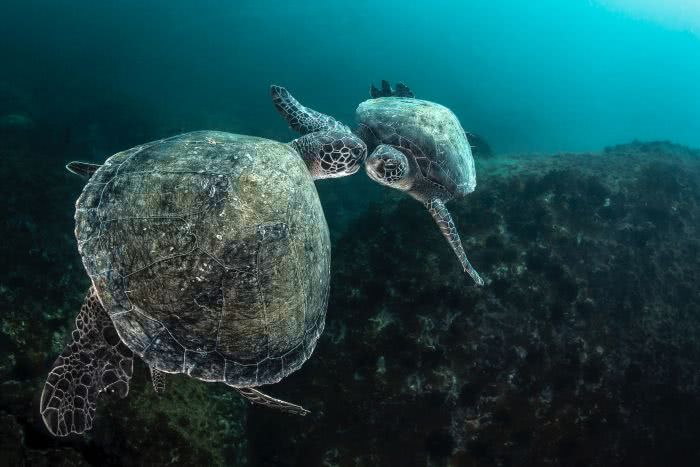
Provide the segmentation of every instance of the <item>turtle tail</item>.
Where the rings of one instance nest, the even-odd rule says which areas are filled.
[[[270,88],[270,93],[276,109],[281,116],[285,119],[292,129],[303,135],[318,131],[338,131],[352,133],[351,129],[342,123],[330,116],[326,115],[304,106],[295,99],[288,90],[281,86],[273,85]]]
[[[42,418],[50,433],[55,436],[66,436],[72,433],[80,434],[92,428],[99,393],[106,391],[117,392],[122,398],[128,394],[130,380],[133,370],[133,354],[120,339],[109,316],[100,303],[95,291],[91,287],[75,322],[76,326],[72,333],[72,340],[54,363],[46,381],[41,397],[40,409]]]

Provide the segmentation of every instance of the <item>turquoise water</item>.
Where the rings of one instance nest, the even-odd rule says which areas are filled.
[[[0,309],[0,465],[467,466],[700,466],[700,383],[697,370],[700,359],[700,17],[700,2],[679,0],[267,1],[75,1],[0,0]],[[220,130],[288,142],[298,136],[276,112],[269,95],[271,83],[287,87],[302,103],[355,127],[355,108],[382,79],[408,84],[418,97],[445,105],[457,115],[474,149],[477,190],[447,203],[470,260],[486,284],[478,288],[465,274],[425,208],[406,194],[374,183],[365,173],[315,183],[331,233],[331,278],[325,329],[311,358],[297,371],[263,391],[311,410],[305,418],[250,404],[229,386],[166,374],[163,394],[154,392],[148,367],[136,357],[127,398],[101,393],[92,430],[65,438],[52,437],[40,416],[41,393],[49,371],[67,343],[90,282],[75,242],[75,203],[87,181],[63,169],[73,159],[101,165],[112,154],[154,140],[196,130]],[[179,202],[176,176],[162,205]]]
[[[270,82],[284,85],[322,109],[352,124],[355,105],[367,95],[368,83],[382,79],[407,82],[422,97],[449,104],[469,130],[485,136],[501,151],[592,150],[632,138],[667,139],[685,144],[700,145],[700,13],[689,2],[673,1],[665,8],[625,7],[624,0],[517,1],[339,2],[204,1],[200,2],[71,2],[33,1],[3,2],[0,24],[4,38],[0,46],[3,59],[2,82],[31,93],[33,112],[57,124],[72,126],[77,134],[94,122],[108,127],[107,115],[160,128],[223,128],[262,132],[276,119],[265,95]]]

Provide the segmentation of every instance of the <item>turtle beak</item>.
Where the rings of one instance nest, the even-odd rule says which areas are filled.
[[[353,166],[350,167],[347,171],[348,174],[350,175],[354,174],[358,172],[360,168],[360,164],[359,162],[355,162]]]
[[[357,173],[361,167],[362,163],[366,156],[366,150],[364,150],[364,153],[360,154],[361,153],[356,154],[353,152],[349,161],[348,166],[346,172],[350,175]]]
[[[355,162],[356,166],[355,172],[359,170],[360,166],[366,159],[368,155],[367,146],[360,138],[356,138],[356,146],[352,148],[350,152],[352,160]]]
[[[353,135],[349,140],[350,150],[345,171],[345,175],[351,175],[358,172],[363,162],[367,157],[367,149],[366,145],[358,136]],[[347,141],[348,137],[343,138]]]
[[[384,170],[384,162],[381,158],[371,157],[366,160],[365,165],[367,175],[373,180],[381,183]]]

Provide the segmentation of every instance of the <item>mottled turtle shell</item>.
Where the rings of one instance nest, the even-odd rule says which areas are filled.
[[[359,124],[358,133],[367,145],[370,153],[378,145],[385,144],[397,147],[407,155],[412,155],[421,176],[446,195],[461,196],[474,191],[476,184],[474,161],[471,150],[464,131],[454,113],[444,106],[431,102],[413,98],[391,97],[382,97],[361,102],[356,111],[356,118]]]
[[[265,139],[211,131],[189,133],[139,146],[114,155],[93,175],[76,204],[76,236],[86,269],[123,342],[149,365],[169,373],[184,373],[205,381],[222,381],[239,388],[276,382],[300,367],[310,355],[324,326],[329,288],[330,249],[329,232],[314,183],[300,156],[288,145]]]

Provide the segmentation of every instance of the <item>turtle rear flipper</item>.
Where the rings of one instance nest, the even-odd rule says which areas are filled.
[[[81,434],[92,427],[99,393],[106,391],[117,392],[122,398],[128,394],[130,380],[133,370],[133,354],[120,339],[109,316],[101,305],[97,296],[91,287],[76,320],[76,327],[72,333],[72,340],[55,362],[47,378],[41,397],[41,415],[48,430],[55,436],[66,436],[72,433]]]
[[[66,169],[70,172],[88,179],[102,166],[100,165],[94,164],[77,161],[73,161],[66,165]]]
[[[397,82],[396,86],[396,90],[394,94],[395,96],[400,97],[406,97],[411,98],[415,97],[415,96],[411,89],[403,83],[401,82]]]
[[[236,388],[237,391],[244,397],[253,403],[281,410],[288,413],[305,416],[310,412],[301,406],[278,399],[272,397],[252,388]]]
[[[370,89],[370,96],[374,99],[382,97],[405,97],[412,98],[416,96],[414,94],[408,86],[401,82],[396,82],[396,89],[393,89],[388,81],[382,79],[381,84],[381,89],[379,89],[373,84],[371,84]]]
[[[382,80],[381,83],[381,92],[383,96],[392,96],[394,95],[394,91],[390,84],[387,80]]]

